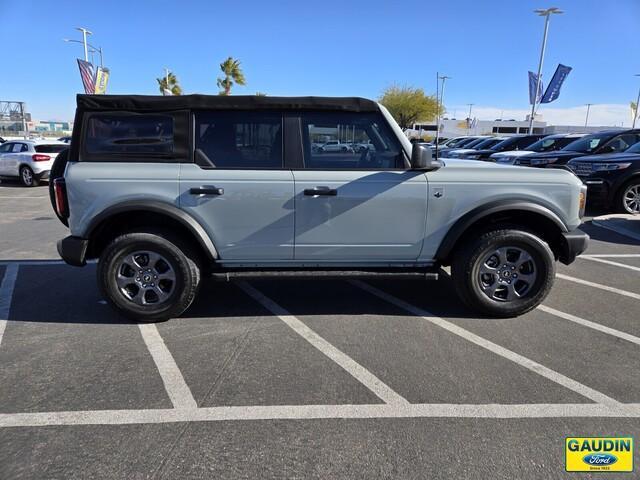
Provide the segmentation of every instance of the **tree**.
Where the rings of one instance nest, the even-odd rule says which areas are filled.
[[[225,61],[220,64],[220,68],[225,77],[217,79],[217,86],[222,89],[219,95],[230,95],[232,86],[235,84],[240,85],[246,85],[246,81],[240,65],[240,61],[232,58],[233,57],[228,57]]]
[[[437,117],[438,103],[435,96],[431,96],[425,95],[423,89],[405,86],[401,87],[396,85],[392,85],[385,90],[378,101],[387,108],[402,129],[409,128],[418,121],[432,121]]]
[[[161,94],[165,94],[165,89],[171,92],[172,95],[182,95],[182,90],[174,73],[169,73],[168,76],[164,76],[161,78],[156,78],[159,88]],[[166,81],[168,77],[168,82]]]

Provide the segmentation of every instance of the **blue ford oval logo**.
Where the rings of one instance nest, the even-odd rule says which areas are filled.
[[[583,462],[589,465],[604,465],[602,466],[611,465],[616,463],[618,459],[615,455],[604,453],[593,453],[583,457]]]

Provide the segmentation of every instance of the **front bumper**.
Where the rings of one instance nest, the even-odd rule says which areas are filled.
[[[577,256],[583,253],[588,246],[590,236],[580,230],[574,230],[574,231],[563,233],[561,238],[560,245],[559,259],[562,263],[567,265],[573,262]]]
[[[62,239],[57,242],[57,250],[61,258],[68,264],[74,266],[82,266],[86,265],[86,258],[85,258],[88,245],[88,240],[83,238],[73,236],[69,236]]]

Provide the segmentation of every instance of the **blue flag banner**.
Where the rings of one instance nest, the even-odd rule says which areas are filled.
[[[559,64],[541,100],[541,103],[549,103],[555,100],[559,97],[561,87],[566,78],[572,69],[573,68],[560,64]]]
[[[530,71],[528,72],[529,84],[529,96],[530,104],[534,105],[534,96],[535,98],[535,103],[539,103],[541,99],[542,95],[543,85],[541,79],[538,88],[537,97],[535,94],[537,79],[538,75]]]

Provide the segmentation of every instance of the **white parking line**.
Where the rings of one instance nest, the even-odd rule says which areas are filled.
[[[581,257],[596,258],[636,258],[640,257],[640,254],[582,254]]]
[[[146,345],[158,369],[168,395],[176,409],[190,409],[197,408],[196,402],[179,369],[173,357],[163,341],[155,324],[140,324],[139,328]]]
[[[0,414],[0,428],[21,427],[90,425],[155,424],[183,422],[278,420],[343,419],[407,418],[484,418],[507,419],[536,418],[584,418],[601,417],[640,418],[640,403],[629,404],[605,405],[586,403],[588,404],[458,404],[340,405],[261,406],[216,407],[185,409],[109,410],[87,411],[72,411]]]
[[[407,400],[393,390],[369,371],[350,357],[335,347],[308,327],[304,323],[246,282],[238,282],[239,286],[251,297],[279,318],[297,333],[359,381],[387,404],[398,405],[409,404]]]
[[[618,267],[623,268],[640,272],[640,267],[638,267],[608,260],[602,258],[594,257],[582,257],[580,256],[576,258],[582,258],[585,260],[606,264]]]
[[[530,359],[483,338],[453,323],[436,316],[426,311],[367,284],[356,280],[351,283],[374,295],[446,330],[511,361],[575,392],[598,403],[611,406],[620,405],[618,401],[604,394],[544,366]]]
[[[636,299],[640,301],[640,294],[635,293],[601,284],[584,280],[574,277],[558,273],[557,272],[556,277],[562,279],[576,283],[588,286],[610,292]]]
[[[17,264],[7,265],[4,274],[4,276],[0,285],[0,343],[1,345],[3,336],[9,317],[13,294],[19,268]]]
[[[624,332],[578,317],[571,314],[560,311],[544,305],[540,305],[536,308],[550,314],[590,328],[628,341],[640,345],[640,338]]]

